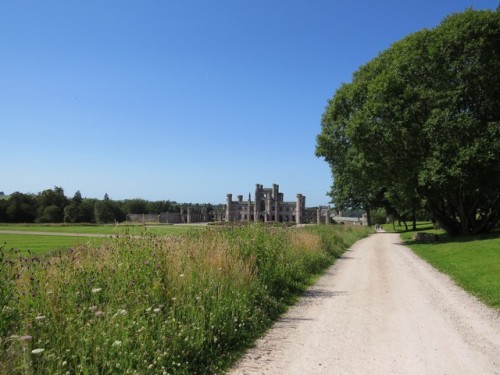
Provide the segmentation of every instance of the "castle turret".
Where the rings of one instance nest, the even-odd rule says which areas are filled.
[[[302,217],[303,207],[302,205],[304,201],[303,198],[302,194],[297,194],[296,209],[295,216],[296,220],[296,224],[301,224],[302,222]]]
[[[231,221],[232,219],[232,214],[231,216],[232,210],[232,194],[227,194],[226,211],[226,221]]]
[[[250,222],[251,222],[251,196],[249,192],[248,196],[247,207],[247,221]]]

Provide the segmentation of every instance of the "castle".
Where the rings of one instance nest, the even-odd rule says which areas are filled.
[[[127,214],[127,221],[147,223],[151,222],[172,224],[185,223],[218,222],[222,221],[231,222],[276,222],[302,224],[311,223],[319,224],[323,223],[328,224],[335,222],[341,224],[366,225],[366,218],[352,218],[333,216],[329,206],[306,208],[306,196],[297,193],[295,202],[286,202],[277,184],[273,184],[271,188],[266,188],[262,185],[256,183],[254,201],[251,200],[251,194],[247,195],[249,200],[243,201],[243,195],[237,195],[237,200],[233,201],[232,194],[227,194],[225,205],[221,204],[215,206],[209,205],[182,205],[178,212],[167,212],[159,214]]]
[[[294,222],[298,224],[314,221],[317,210],[306,209],[306,198],[303,194],[298,194],[295,202],[285,202],[283,193],[279,192],[279,185],[273,184],[272,188],[264,188],[263,185],[257,184],[254,197],[256,199],[252,202],[250,192],[247,200],[245,202],[242,195],[237,195],[237,201],[232,201],[232,194],[227,194],[225,214],[224,221],[255,222],[261,221],[266,222]]]

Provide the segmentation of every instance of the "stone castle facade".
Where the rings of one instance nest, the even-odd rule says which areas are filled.
[[[294,222],[298,224],[309,222],[315,219],[316,210],[306,210],[306,197],[301,194],[296,194],[296,201],[292,202],[285,201],[283,193],[279,192],[279,185],[273,184],[272,188],[264,188],[263,185],[256,184],[254,201],[251,200],[251,195],[249,194],[248,198],[245,202],[242,195],[238,195],[236,201],[233,201],[232,194],[227,194],[224,221],[252,222]]]

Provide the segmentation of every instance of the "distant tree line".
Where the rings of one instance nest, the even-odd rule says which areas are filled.
[[[18,192],[13,193],[0,201],[0,222],[10,223],[109,223],[125,221],[127,214],[159,214],[165,212],[180,212],[181,207],[185,205],[172,201],[149,201],[141,199],[112,200],[106,193],[102,199],[84,198],[78,190],[72,198],[66,197],[63,188],[56,186],[52,189],[48,189],[36,194],[29,194]]]

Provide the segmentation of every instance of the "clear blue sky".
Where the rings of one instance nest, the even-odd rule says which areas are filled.
[[[286,200],[295,200],[295,193],[305,193],[308,206],[328,204],[326,193],[332,182],[328,164],[314,155],[316,135],[320,132],[320,119],[327,101],[341,84],[351,80],[352,73],[394,42],[415,31],[436,26],[446,15],[467,9],[497,9],[497,0],[349,1],[323,0],[298,1],[119,0],[51,1],[2,0],[0,6],[0,191],[34,193],[61,185],[70,198],[78,190],[86,197],[102,198],[106,192],[113,199],[139,198],[199,203],[223,203],[227,193],[253,195],[256,182],[268,186],[278,182]]]

